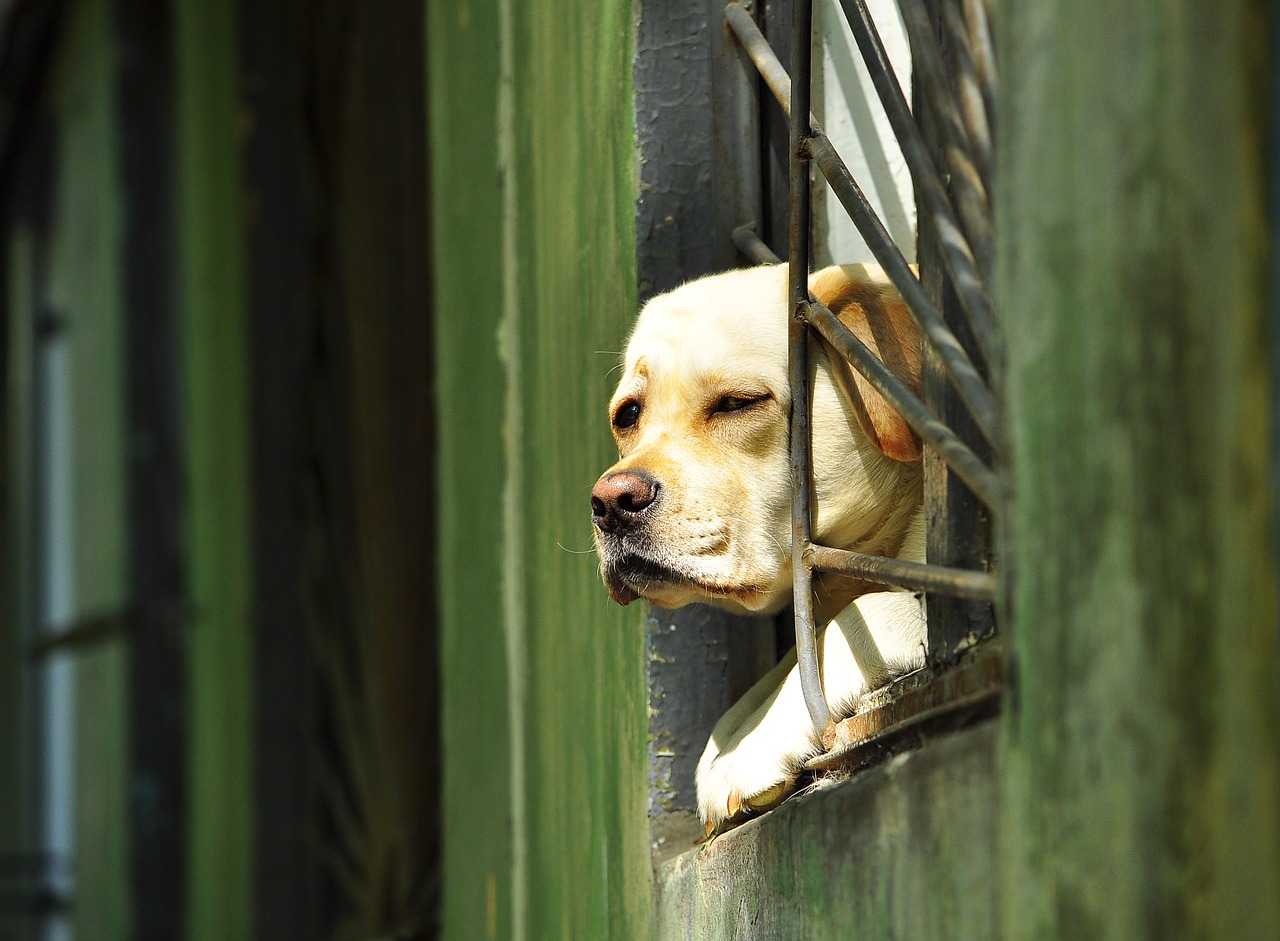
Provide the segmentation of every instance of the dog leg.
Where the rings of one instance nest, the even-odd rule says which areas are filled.
[[[698,766],[697,779],[699,814],[709,833],[781,802],[794,788],[803,762],[822,751],[803,698],[794,649],[778,665],[752,687],[717,723]],[[836,719],[852,714],[862,693],[888,682],[892,677],[924,664],[925,623],[921,598],[909,592],[876,592],[858,598],[829,624],[819,639],[825,693]]]

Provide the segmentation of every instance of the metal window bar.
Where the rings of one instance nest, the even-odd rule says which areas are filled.
[[[995,473],[808,291],[810,211],[809,164],[816,164],[907,305],[981,434],[994,444],[996,421],[994,399],[976,364],[944,320],[810,111],[812,0],[794,0],[791,75],[787,74],[746,7],[735,0],[726,7],[726,21],[790,120],[789,357],[792,398],[791,432],[793,560],[797,658],[806,704],[816,729],[830,745],[832,719],[821,685],[812,602],[812,578],[815,571],[853,575],[871,582],[988,602],[995,596],[993,573],[907,562],[814,545],[811,536],[812,473],[807,358],[811,331],[824,339],[890,401],[919,435],[988,508],[995,508],[1000,491]],[[864,0],[839,0],[911,172],[923,225],[936,233],[942,264],[985,364],[998,354],[998,340],[988,289],[993,253],[990,199],[994,68],[986,0],[963,0],[963,5],[943,4],[942,27],[955,65],[948,73],[925,0],[901,0],[921,93],[940,129],[941,146],[950,178],[950,195],[890,65]],[[734,232],[734,241],[745,255],[759,263],[779,260],[748,226]]]

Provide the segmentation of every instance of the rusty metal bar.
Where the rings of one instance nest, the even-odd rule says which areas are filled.
[[[919,591],[932,592],[987,602],[993,601],[996,587],[995,577],[991,573],[925,564],[814,545],[811,549],[809,558],[812,570],[852,576],[874,583]]]
[[[921,438],[945,460],[977,495],[987,494],[984,503],[991,507],[995,489],[995,476],[978,457],[944,424],[937,419],[917,396],[902,382],[823,305],[810,294],[807,320],[829,342],[898,409]],[[733,232],[734,242],[744,255],[759,264],[773,264],[780,260],[749,226],[741,226]]]
[[[773,251],[759,236],[751,226],[745,225],[737,228],[733,231],[732,236],[735,245],[744,256],[759,265],[780,263],[781,259]]]
[[[811,118],[812,134],[807,141],[813,157],[862,236],[911,311],[926,338],[937,352],[950,379],[983,435],[994,444],[995,410],[993,397],[966,352],[947,326],[934,304],[930,301],[907,262],[826,136]],[[795,113],[790,98],[793,84],[752,19],[738,4],[730,4],[726,11],[726,19],[789,117]],[[952,236],[960,237],[957,229]]]
[[[1004,656],[999,640],[987,640],[968,651],[959,663],[947,669],[926,669],[900,678],[889,685],[864,696],[855,715],[836,723],[825,741],[827,751],[809,760],[805,766],[808,770],[821,770],[848,766],[873,757],[887,737],[972,710],[995,706],[1004,685]]]
[[[924,216],[936,227],[944,261],[958,298],[988,362],[995,342],[996,328],[990,298],[978,266],[988,272],[993,245],[986,213],[976,210],[966,214],[966,226],[980,251],[976,259],[970,242],[965,239],[935,163],[931,157],[894,72],[864,0],[841,0],[841,5],[908,166]],[[941,116],[944,127],[953,122],[956,129],[962,129],[947,83],[938,79],[942,73],[939,52],[931,30],[922,30],[919,19],[924,7],[916,1],[900,4],[909,25],[914,25],[912,48],[914,66],[924,88],[924,96]],[[985,204],[986,195],[976,171],[953,170],[953,185],[980,191],[966,194],[965,202]],[[967,142],[956,138],[953,142],[957,164],[972,166],[966,153]]]
[[[729,2],[726,7],[726,20],[768,87],[787,115],[791,114],[791,79],[753,17],[741,2]],[[810,47],[807,38],[804,46]]]
[[[795,616],[797,660],[805,702],[816,730],[821,734],[832,723],[822,684],[813,611],[812,573],[805,558],[811,543],[812,478],[807,320],[810,218],[809,143],[811,128],[806,121],[792,121],[790,140],[790,201],[788,277],[790,312],[788,336],[791,401],[790,447],[792,488],[793,592]],[[796,0],[793,18],[792,114],[810,115],[810,96],[812,0]]]
[[[822,304],[812,300],[809,304],[808,319],[815,329],[871,383],[902,415],[907,422],[945,461],[986,506],[994,508],[997,485],[994,473],[945,425],[939,421],[901,379],[896,376]]]
[[[923,335],[937,353],[948,376],[981,432],[989,442],[995,443],[995,408],[993,396],[964,349],[927,296],[871,206],[829,141],[823,136],[812,140],[815,162],[899,292],[920,326]],[[951,230],[950,237],[960,238],[958,231]]]

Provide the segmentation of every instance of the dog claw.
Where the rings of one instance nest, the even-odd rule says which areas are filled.
[[[732,828],[754,814],[762,813],[778,805],[791,791],[793,783],[790,779],[785,779],[764,790],[744,798],[736,792],[730,793],[725,803],[725,813],[719,817],[713,815],[706,820],[704,826],[704,838],[709,839],[715,834]]]
[[[779,782],[772,787],[748,798],[746,805],[750,811],[762,811],[770,809],[781,801],[789,791],[789,783],[785,780]]]

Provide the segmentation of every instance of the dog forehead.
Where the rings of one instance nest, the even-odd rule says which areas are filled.
[[[787,334],[785,266],[771,266],[712,275],[684,285],[649,301],[641,311],[629,342],[625,362],[624,382],[641,370],[650,379],[676,371],[688,377],[753,370],[770,380],[778,370],[785,374]]]

